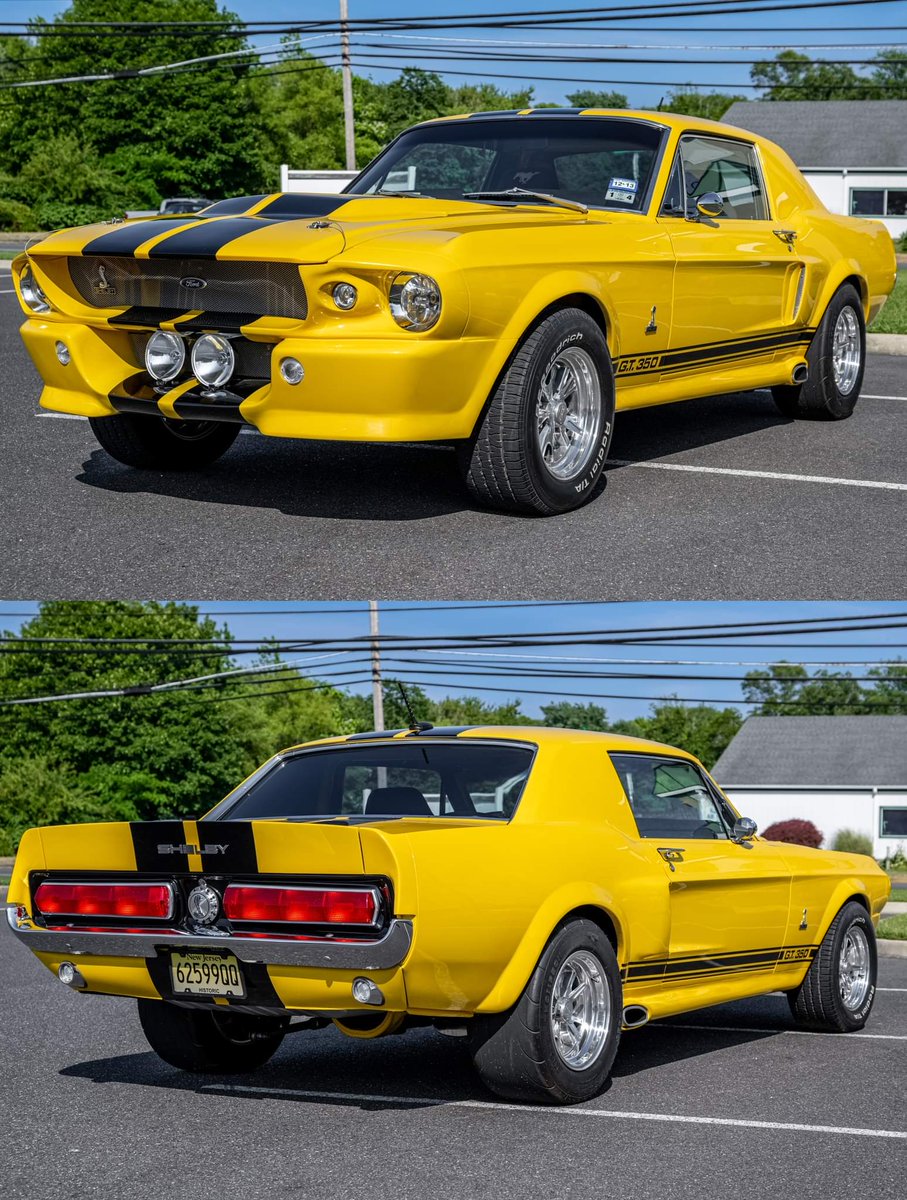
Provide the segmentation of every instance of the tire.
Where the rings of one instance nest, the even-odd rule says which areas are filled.
[[[542,321],[523,340],[497,382],[473,439],[461,449],[461,465],[470,494],[483,505],[520,513],[550,515],[568,511],[589,502],[605,485],[604,467],[614,423],[614,377],[606,341],[597,323],[581,309],[561,309]],[[555,384],[554,396],[572,381],[573,387],[557,405],[543,399]],[[543,411],[548,413],[547,426],[539,425]],[[544,432],[549,444],[544,451],[540,443]]]
[[[199,1009],[182,1008],[165,1001],[138,999],[139,1018],[147,1041],[158,1056],[170,1065],[191,1073],[238,1074],[255,1070],[271,1058],[282,1042],[287,1021],[282,1018],[261,1017],[225,1010],[216,1013]]]
[[[780,412],[787,417],[820,420],[840,420],[851,416],[859,397],[865,367],[866,351],[866,331],[861,299],[853,286],[844,284],[833,297],[822,319],[807,353],[809,376],[807,382],[801,385],[778,386],[772,389],[773,398]],[[859,357],[847,373],[837,372],[835,365],[834,347],[836,331],[846,327],[856,343],[854,349]]]
[[[103,449],[119,462],[131,467],[159,470],[191,470],[206,466],[220,458],[234,442],[241,428],[238,424],[207,421],[172,421],[159,417],[131,414],[120,414],[115,416],[89,419],[92,430]]]
[[[800,987],[788,994],[791,1012],[799,1024],[815,1029],[837,1032],[849,1032],[864,1027],[872,1007],[876,989],[877,967],[877,952],[874,928],[866,909],[858,902],[850,901],[843,906],[834,919]],[[856,945],[861,950],[864,962],[864,982],[846,999],[841,990],[847,986],[842,955]],[[852,952],[849,957],[852,965],[855,957]]]
[[[602,930],[590,920],[574,920],[559,927],[554,933],[517,1004],[507,1013],[475,1016],[470,1023],[469,1037],[474,1064],[484,1084],[497,1095],[512,1100],[561,1105],[583,1102],[599,1094],[606,1086],[619,1043],[622,1017],[622,993],[619,969],[613,948]],[[599,984],[585,983],[590,1001],[597,995],[597,1013],[605,1028],[590,1043],[588,1052],[595,1055],[584,1065],[580,1056],[570,1066],[565,1055],[580,1053],[582,1044],[559,1050],[556,1040],[555,987],[560,991],[569,979],[570,965],[579,963],[590,980],[597,972]],[[607,997],[607,1017],[603,1017],[603,997]]]

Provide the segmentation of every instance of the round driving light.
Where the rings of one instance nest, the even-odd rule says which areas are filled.
[[[151,335],[146,345],[144,358],[147,370],[157,381],[166,382],[175,379],[183,369],[186,356],[185,344],[180,336],[174,333],[158,331]]]
[[[56,355],[61,365],[65,366],[69,364],[71,360],[71,354],[69,349],[63,341],[55,341],[55,349]]]
[[[218,334],[205,334],[196,341],[191,352],[192,372],[202,385],[208,388],[218,388],[229,380],[234,370],[235,358],[232,347],[226,338]]]
[[[58,970],[58,976],[61,982],[67,985],[71,985],[75,977],[75,969],[72,963],[66,962],[62,962]]]
[[[280,373],[285,382],[292,385],[298,384],[304,379],[305,372],[303,365],[296,358],[283,358],[280,363]]]
[[[392,315],[398,324],[412,331],[421,331],[431,328],[439,319],[441,308],[441,296],[439,286],[435,280],[427,275],[402,273],[395,278],[390,290],[390,304]]]
[[[52,309],[44,292],[38,283],[31,266],[27,264],[21,273],[19,280],[20,290],[23,301],[34,313],[47,313]]]
[[[338,283],[333,287],[332,296],[335,304],[337,308],[345,311],[352,309],[355,305],[358,297],[358,293],[356,287],[349,283]]]

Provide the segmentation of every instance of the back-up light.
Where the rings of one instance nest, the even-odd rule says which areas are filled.
[[[164,883],[92,883],[42,882],[35,895],[36,908],[45,916],[75,916],[140,917],[166,920],[172,915],[174,905],[171,885]]]
[[[327,889],[300,887],[261,886],[232,884],[227,887],[224,897],[224,911],[228,919],[235,921],[267,923],[272,922],[288,922],[324,925],[329,924],[373,925],[377,923],[379,912],[379,898],[376,889]]]

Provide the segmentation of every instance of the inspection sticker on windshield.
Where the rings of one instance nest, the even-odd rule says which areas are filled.
[[[612,177],[606,195],[606,200],[627,203],[635,202],[638,185],[636,180],[616,177]]]

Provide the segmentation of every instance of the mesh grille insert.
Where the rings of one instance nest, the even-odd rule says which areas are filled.
[[[75,288],[86,303],[101,308],[128,306],[151,310],[203,310],[227,314],[238,313],[303,320],[307,315],[307,295],[297,268],[291,264],[184,259],[155,261],[117,257],[88,256],[69,258],[69,272]],[[196,286],[185,286],[190,279]]]

